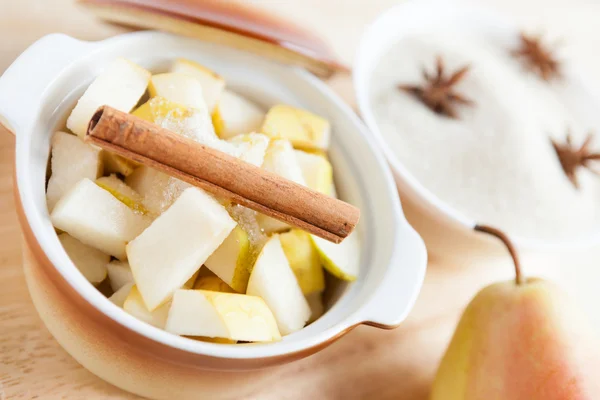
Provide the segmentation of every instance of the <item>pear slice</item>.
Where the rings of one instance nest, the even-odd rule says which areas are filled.
[[[236,225],[223,206],[212,197],[200,189],[193,187],[185,190],[169,209],[161,215],[142,233],[127,245],[127,253],[136,284],[148,309],[152,311],[165,302],[196,272],[207,259],[222,243]]]
[[[48,208],[51,212],[59,199],[70,189],[81,180],[85,178],[94,180],[100,175],[102,168],[102,161],[100,155],[100,150],[85,143],[75,135],[59,131],[54,134],[51,141],[51,174],[48,184],[46,195]]]
[[[237,293],[232,288],[216,275],[210,276],[203,276],[198,278],[193,286],[193,289],[214,291],[218,292],[231,293]]]
[[[360,244],[356,232],[351,232],[341,243],[337,244],[328,241],[313,235],[311,237],[319,253],[323,265],[327,271],[336,277],[343,280],[350,281],[355,281],[359,273],[360,257]]]
[[[114,175],[109,175],[111,176],[102,177],[96,180],[97,185],[111,193],[117,199],[130,208],[142,214],[147,214],[148,210],[142,205],[142,197],[134,190]]]
[[[215,130],[218,136],[223,139],[228,139],[238,135],[253,132],[259,132],[265,113],[259,106],[240,95],[226,89],[223,93],[217,105],[212,113],[212,119]]]
[[[113,174],[120,174],[126,177],[132,173],[140,165],[133,161],[111,152],[102,149],[101,155],[104,167],[104,174],[108,175]]]
[[[120,288],[111,295],[108,299],[112,302],[119,307],[123,308],[126,300],[129,295],[134,284],[133,282],[129,282],[131,283],[127,283]]]
[[[266,152],[263,163],[262,168],[302,185],[306,185],[301,169],[297,160],[295,152],[290,142],[284,139],[272,140]],[[258,223],[265,233],[270,234],[278,232],[282,232],[291,229],[289,225],[276,219],[261,214],[257,214],[257,219]]]
[[[111,63],[92,83],[84,93],[71,113],[66,123],[67,128],[82,138],[84,137],[91,117],[100,106],[107,105],[124,112],[129,112],[133,109],[145,92],[151,75],[148,71],[125,59],[119,58]]]
[[[279,235],[281,245],[291,267],[305,296],[315,292],[322,292],[325,288],[324,272],[320,259],[319,254],[314,246],[309,234],[299,229],[293,229],[288,232]]]
[[[183,289],[192,289],[194,286],[198,278],[199,274],[199,268],[182,286]]]
[[[123,306],[124,310],[133,316],[149,324],[161,329],[164,329],[166,324],[171,305],[170,301],[151,311],[146,306],[139,290],[136,285],[133,285],[128,296],[125,300]]]
[[[152,76],[148,87],[150,97],[160,96],[172,102],[180,104],[185,107],[194,108],[208,113],[208,109],[204,100],[202,87],[199,81],[189,75],[178,73],[163,73]]]
[[[244,161],[259,167],[263,164],[266,151],[269,145],[270,139],[264,135],[256,133],[251,133],[247,134],[243,134],[235,136],[227,141],[233,144],[240,150],[239,158]]]
[[[126,258],[125,245],[140,234],[150,223],[150,219],[134,211],[118,200],[111,194],[88,179],[83,179],[61,198],[52,211],[51,218],[54,227],[68,233],[85,244],[122,260]]]
[[[58,237],[62,245],[70,259],[89,282],[93,284],[97,284],[101,282],[106,278],[107,272],[107,264],[110,260],[110,256],[79,241],[66,233],[62,233]]]
[[[174,295],[171,310],[167,321],[166,330],[175,334],[258,342],[267,342],[281,339],[273,314],[261,298],[247,295],[200,290],[177,290]]]
[[[297,150],[295,151],[296,159],[302,171],[302,174],[307,186],[312,189],[326,194],[331,195],[331,190],[333,183],[332,166],[324,155]]]
[[[125,179],[125,183],[142,196],[143,207],[152,214],[157,215],[162,213],[171,206],[171,205],[185,189],[191,187],[187,183],[156,170],[146,166],[141,166]]]
[[[282,335],[286,335],[301,329],[310,317],[311,311],[282,248],[279,235],[273,235],[267,242],[261,251],[255,263],[248,283],[247,294],[261,297],[266,303],[274,314],[277,324]]]
[[[273,138],[284,138],[290,140],[295,147],[301,149],[326,151],[328,149],[330,140],[330,125],[327,120],[319,116],[304,110],[285,105],[276,105],[269,110],[266,116],[260,132],[261,132]]]
[[[323,296],[321,292],[315,292],[306,296],[306,299],[310,307],[311,311],[311,316],[308,323],[312,323],[319,318],[324,314],[324,306],[323,302],[322,297]]]
[[[227,284],[236,291],[240,293],[245,293],[247,287],[249,276],[251,253],[250,243],[248,235],[240,226],[236,226],[215,252],[204,262],[204,265],[214,273]]]
[[[202,87],[204,99],[209,111],[213,111],[223,92],[225,87],[225,80],[219,75],[199,63],[184,58],[180,58],[175,60],[170,72],[188,75],[198,80]]]
[[[180,121],[191,116],[191,110],[187,107],[178,103],[169,100],[164,97],[157,96],[150,99],[132,112],[132,114],[149,122],[161,124],[159,123],[163,120],[169,118]]]
[[[107,270],[111,288],[112,288],[113,292],[116,292],[126,285],[134,282],[133,273],[132,275],[131,269],[128,263],[123,261],[113,260],[106,265]]]

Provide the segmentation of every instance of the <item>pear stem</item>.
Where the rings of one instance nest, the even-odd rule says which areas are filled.
[[[498,229],[489,226],[483,225],[477,225],[473,228],[476,231],[489,234],[501,240],[508,250],[510,254],[514,264],[515,272],[515,281],[517,285],[523,284],[523,277],[522,277],[520,261],[515,247],[511,241],[505,233]]]

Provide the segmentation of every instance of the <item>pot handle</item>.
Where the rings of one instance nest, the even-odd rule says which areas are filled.
[[[416,231],[410,228],[410,234],[399,238],[396,244],[396,250],[391,261],[391,266],[383,278],[379,288],[358,313],[361,323],[383,329],[395,329],[406,318],[413,307],[423,284],[427,265],[427,251],[423,241]],[[402,283],[411,282],[410,287]]]
[[[45,92],[62,70],[83,54],[87,52],[94,43],[81,41],[63,34],[50,34],[38,40],[23,52],[7,69],[0,78],[0,123],[14,134],[28,129],[30,124],[35,120],[33,113],[38,110]]]

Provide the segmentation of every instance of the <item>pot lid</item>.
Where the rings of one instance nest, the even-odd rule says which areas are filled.
[[[293,23],[268,12],[237,1],[209,0],[80,0],[80,3],[101,18],[110,22],[137,27],[161,30],[253,52],[259,55],[284,63],[301,66],[322,77],[328,77],[339,71],[348,71],[347,67],[338,62],[330,47],[318,37]]]

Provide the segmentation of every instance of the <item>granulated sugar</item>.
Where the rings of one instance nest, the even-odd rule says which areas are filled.
[[[380,131],[399,159],[420,182],[442,200],[460,212],[478,222],[498,226],[512,234],[536,238],[566,238],[586,234],[598,225],[600,217],[600,178],[582,168],[577,171],[581,187],[578,191],[566,177],[550,141],[551,137],[563,143],[569,127],[577,145],[592,128],[589,116],[576,102],[568,81],[547,83],[526,70],[509,55],[510,50],[470,36],[434,34],[430,36],[405,39],[398,43],[381,60],[372,78],[372,106]],[[448,75],[469,63],[471,68],[463,80],[456,86],[456,91],[475,102],[474,106],[457,105],[458,119],[452,119],[434,113],[413,96],[397,89],[397,84],[423,84],[422,67],[433,73],[437,55],[443,56]]]

